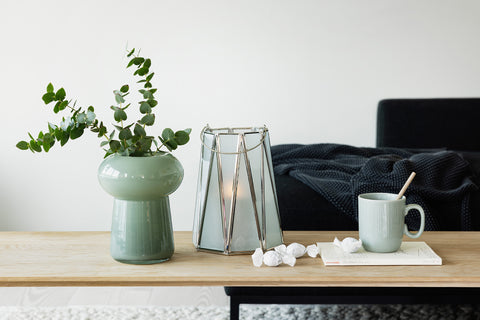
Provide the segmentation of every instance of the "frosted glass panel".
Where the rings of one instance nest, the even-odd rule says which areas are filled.
[[[238,187],[238,191],[233,229],[232,240],[232,251],[250,251],[260,247],[257,230],[254,207],[252,200],[245,162],[245,156],[240,153],[240,165]]]
[[[221,207],[217,172],[218,168],[216,154],[211,150],[215,150],[216,139],[214,135],[204,135],[203,140],[204,146],[201,150],[201,159],[200,164],[196,204],[194,226],[194,242],[197,247],[204,248],[209,248],[213,250],[224,251],[223,237],[223,229],[221,216],[216,213],[221,212]],[[198,243],[195,241],[201,236]]]
[[[265,198],[266,220],[266,245],[267,249],[276,246],[280,242],[281,244],[282,240],[280,225],[279,216],[277,209],[277,203],[276,198],[274,192],[272,188],[272,183],[270,173],[267,173],[266,177],[265,186]]]
[[[280,225],[273,178],[268,132],[266,128],[233,128],[213,129],[206,127],[202,135],[203,142],[201,155],[194,225],[194,239],[201,239],[196,244],[198,248],[224,252],[225,254],[250,252],[259,247],[265,250],[280,244],[283,240]]]
[[[210,149],[214,149],[214,143],[215,143],[213,135],[207,135],[202,137],[203,141],[202,141],[205,146],[201,148],[200,156],[199,171],[197,183],[197,193],[195,205],[195,213],[193,229],[193,241],[196,247],[199,243],[199,233],[201,221],[203,214],[203,209],[205,205],[206,201],[207,187],[208,179],[210,175],[209,171],[211,160],[213,153]]]

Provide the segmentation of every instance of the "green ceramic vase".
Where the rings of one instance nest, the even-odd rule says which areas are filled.
[[[159,153],[151,156],[141,157],[129,157],[114,154],[104,159],[98,170],[98,177],[100,184],[105,191],[114,197],[111,233],[111,244],[110,249],[112,257],[116,260],[124,263],[137,264],[149,264],[158,263],[168,260],[174,252],[173,230],[172,226],[168,195],[174,192],[182,182],[183,176],[183,167],[175,157],[168,153]]]

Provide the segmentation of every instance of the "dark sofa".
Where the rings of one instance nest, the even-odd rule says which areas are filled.
[[[450,150],[459,153],[470,165],[473,182],[479,185],[480,169],[480,127],[476,123],[480,118],[480,99],[397,99],[380,101],[377,113],[377,148],[399,148],[416,153]],[[324,197],[302,182],[288,174],[276,174],[276,179],[278,198],[283,230],[358,230],[356,219],[343,213]],[[459,215],[452,215],[448,202],[442,203],[431,203],[432,208],[439,221],[439,226],[435,230],[451,231],[456,230],[462,230]],[[470,212],[479,212],[480,206],[480,192],[472,192],[470,196]],[[471,214],[472,226],[466,230],[480,230],[480,214]],[[276,158],[274,154],[274,167]]]
[[[475,185],[480,185],[480,128],[477,124],[480,120],[480,98],[450,98],[448,99],[390,99],[380,101],[377,110],[377,136],[376,143],[378,148],[392,147],[405,149],[414,152],[429,152],[441,150],[451,150],[457,152],[469,163],[471,172],[470,178]],[[225,287],[225,292],[231,297],[231,319],[238,319],[239,303],[280,303],[303,304],[319,303],[323,304],[416,303],[449,303],[453,304],[478,303],[480,296],[479,288],[449,288],[445,289],[415,288],[385,288],[378,290],[374,288],[293,288],[271,287]],[[302,182],[287,174],[275,175],[282,230],[358,230],[358,224],[354,216],[345,214],[324,197]],[[480,191],[475,188],[469,193],[469,207],[472,221],[467,230],[480,230]],[[437,230],[462,230],[466,228],[459,223],[459,214],[451,211],[447,214],[434,211],[442,209],[433,207],[433,214],[438,214],[441,222]]]

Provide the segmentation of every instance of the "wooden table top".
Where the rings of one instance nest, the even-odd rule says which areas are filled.
[[[196,251],[191,240],[191,232],[175,232],[175,253],[171,260],[165,263],[150,265],[131,265],[119,263],[112,259],[109,253],[109,232],[0,232],[0,286],[322,286],[413,287],[480,287],[480,232],[425,232],[418,241],[425,241],[443,260],[443,266],[324,266],[320,258],[305,257],[298,259],[295,267],[284,265],[277,267],[253,267],[250,255],[227,256]],[[292,231],[284,233],[285,243],[297,242],[307,245],[319,242],[333,241],[334,236],[341,238],[348,236],[358,237],[357,232],[305,232]]]

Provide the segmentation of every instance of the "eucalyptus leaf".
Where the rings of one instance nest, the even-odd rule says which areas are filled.
[[[46,143],[50,144],[53,140],[54,142],[54,138],[50,133],[46,133],[43,138],[43,142]]]
[[[141,57],[136,57],[131,60],[133,60],[133,64],[138,65],[142,64],[143,63],[145,59]]]
[[[125,93],[129,91],[129,87],[128,85],[124,85],[120,88],[120,92]]]
[[[140,123],[144,124],[148,126],[150,126],[154,124],[155,119],[155,115],[153,114],[146,114],[140,121]]]
[[[121,104],[125,102],[125,99],[121,96],[123,95],[117,94],[115,94],[115,101],[119,104]]]
[[[59,111],[64,110],[68,105],[68,101],[65,100],[63,101],[59,104]]]
[[[28,142],[24,141],[21,141],[17,143],[16,146],[18,149],[23,150],[28,150]]]
[[[134,134],[137,136],[142,136],[140,137],[146,136],[146,132],[145,130],[142,126],[137,123],[134,128]]]
[[[86,117],[88,122],[93,122],[95,120],[96,116],[94,112],[89,110],[90,111],[87,111]]]
[[[53,111],[55,112],[53,113],[58,113],[60,111],[60,107],[61,101],[58,101],[55,105]]]
[[[141,148],[140,148],[142,152],[148,152],[150,150],[152,143],[152,139],[147,137],[145,137],[141,139],[140,138],[139,142],[141,146]]]
[[[169,128],[165,128],[162,132],[162,138],[166,141],[170,140],[175,138],[175,134],[173,130]]]
[[[151,112],[152,110],[150,104],[147,102],[142,102],[140,106],[140,111],[142,114],[146,114]]]
[[[113,154],[114,153],[110,150],[106,150],[106,152],[104,156],[104,159]]]
[[[99,131],[97,136],[100,137],[104,136],[107,132],[107,128],[103,126],[101,126],[100,128],[99,126]]]
[[[73,140],[78,138],[83,135],[84,131],[84,127],[82,126],[81,126],[73,128],[70,132],[70,139],[72,139]]]
[[[77,122],[82,124],[86,123],[87,119],[87,115],[86,117],[85,113],[82,113],[78,114],[76,118]]]
[[[147,68],[143,68],[145,67],[137,69],[134,73],[134,75],[137,75],[142,76],[148,73],[149,71],[149,69]]]
[[[40,152],[42,151],[42,149],[40,145],[34,140],[31,140],[29,144],[29,145],[33,151]]]
[[[145,90],[143,93],[144,100],[145,99],[151,99],[153,98],[153,94],[149,91]]]
[[[151,59],[146,59],[143,64],[143,68],[148,68],[146,69],[150,68],[151,64]]]
[[[165,142],[165,144],[170,151],[177,149],[178,145],[175,140],[169,140]]]
[[[129,57],[133,55],[135,51],[135,48],[133,48],[127,55],[127,57]]]
[[[126,112],[120,109],[116,111],[115,111],[114,115],[114,119],[118,122],[123,121],[127,119],[127,115]]]
[[[156,100],[151,99],[147,101],[152,108],[156,106],[158,103]]]
[[[175,132],[175,142],[179,145],[184,145],[189,142],[189,140],[190,138],[188,133],[184,131],[179,131]]]
[[[131,139],[131,140],[133,144],[138,143],[136,142],[142,138],[142,137],[136,134],[134,129],[134,134]]]
[[[49,104],[50,102],[54,101],[55,97],[55,93],[51,92],[49,92],[45,93],[42,97],[42,101],[43,100],[45,104]]]
[[[65,133],[62,129],[58,128],[57,128],[54,133],[54,137],[55,137],[57,141],[61,141],[63,137],[65,134]]]
[[[103,125],[103,121],[101,122],[100,123],[99,128],[99,132],[102,132],[102,130],[104,134],[105,133],[107,132],[107,128]],[[97,122],[98,122],[97,118],[96,121]]]
[[[111,140],[109,143],[110,148],[114,153],[118,151],[121,147],[121,143],[117,140]]]
[[[128,128],[124,129],[119,132],[119,139],[123,140],[127,140],[131,138],[132,137],[132,133],[130,129]]]
[[[66,93],[64,89],[65,88],[60,88],[55,94],[55,98],[56,100],[60,100],[61,101],[65,99]]]
[[[61,137],[60,144],[61,146],[65,145],[68,141],[70,137],[70,133],[68,131],[62,134],[64,135]]]
[[[52,146],[53,145],[51,141],[43,141],[43,144],[42,145],[45,152],[48,152]]]

